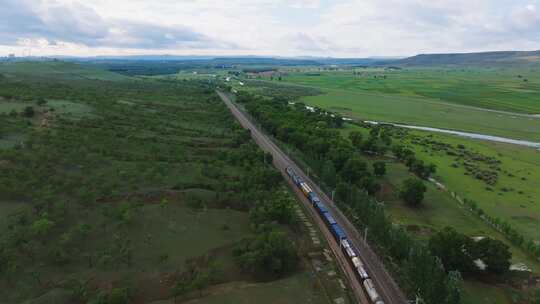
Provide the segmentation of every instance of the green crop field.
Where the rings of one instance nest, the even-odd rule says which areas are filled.
[[[309,96],[302,99],[306,103],[338,112],[353,118],[382,121],[466,131],[534,141],[540,141],[540,118],[528,114],[540,114],[540,71],[480,70],[411,69],[395,71],[375,70],[359,70],[360,75],[353,75],[353,71],[327,72],[318,72],[316,76],[309,76],[302,72],[292,72],[283,78],[283,83],[287,83],[321,89],[325,94],[314,96]]]

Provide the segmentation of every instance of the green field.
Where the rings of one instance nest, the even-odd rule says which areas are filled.
[[[296,303],[317,304],[328,303],[329,299],[322,293],[320,288],[313,281],[313,275],[309,273],[303,273],[278,281],[266,283],[256,284],[237,284],[237,286],[219,286],[214,290],[210,291],[210,295],[203,298],[185,302],[189,304],[249,304],[253,303],[270,304],[289,304]],[[159,302],[154,304],[173,304],[173,302]],[[276,290],[281,291],[276,294]]]
[[[449,135],[419,131],[408,131],[408,135],[402,142],[414,150],[421,160],[436,164],[437,168],[436,179],[442,183],[451,191],[457,193],[460,197],[476,201],[488,214],[502,218],[518,228],[525,235],[533,240],[540,240],[540,235],[536,225],[540,219],[540,151],[509,144],[495,143],[486,141],[465,139],[460,137]],[[471,175],[465,175],[466,171],[462,165],[456,168],[452,165],[456,163],[456,157],[448,154],[444,150],[439,151],[413,143],[413,138],[421,138],[454,146],[463,145],[469,150],[480,154],[498,159],[501,163],[497,183],[493,185],[489,185]],[[367,130],[353,125],[347,125],[343,132],[347,134],[353,130],[359,130],[368,136]],[[399,166],[390,172],[407,170],[404,166]],[[447,216],[443,211],[440,216]]]
[[[353,118],[408,124],[474,132],[533,141],[540,141],[540,117],[522,116],[521,113],[540,114],[540,81],[538,72],[497,70],[472,70],[413,69],[396,71],[374,70],[360,70],[361,76],[353,75],[351,70],[335,72],[318,72],[319,76],[308,76],[304,73],[293,72],[283,78],[283,83],[288,83],[322,89],[325,94],[305,97],[301,99],[306,103],[338,112]],[[529,82],[525,83],[517,75],[526,75]],[[515,112],[517,113],[495,112],[491,110]],[[388,78],[380,78],[383,74]]]
[[[294,214],[285,222],[265,218],[256,223],[251,214],[254,208],[263,203],[262,198],[280,199],[294,205],[292,194],[284,190],[280,175],[265,162],[262,153],[235,121],[208,81],[167,79],[130,78],[95,68],[60,62],[0,64],[0,170],[0,298],[2,303],[114,303],[110,299],[115,292],[130,298],[121,303],[145,303],[172,298],[177,284],[207,275],[203,285],[192,285],[175,301],[215,301],[212,295],[220,293],[231,302],[241,298],[252,301],[277,299],[282,303],[310,302],[327,303],[320,293],[348,299],[346,292],[334,286],[338,276],[329,279],[324,273],[313,274],[304,251],[321,252],[322,246],[304,245],[310,238],[306,231],[296,226]],[[258,224],[280,233],[299,257],[296,266],[276,274],[248,271],[237,261],[235,249],[260,233]],[[32,107],[34,113],[26,114],[26,107]],[[269,187],[266,180],[277,177]],[[328,264],[329,269],[336,270],[336,265]]]

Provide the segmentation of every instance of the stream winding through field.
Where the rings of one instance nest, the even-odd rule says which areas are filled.
[[[410,125],[399,124],[378,122],[376,121],[364,121],[365,123],[374,124],[387,124],[399,127],[410,129],[443,133],[448,134],[456,135],[468,138],[484,140],[496,142],[512,144],[524,146],[534,148],[540,150],[540,142],[535,142],[523,140],[512,139],[503,137],[474,133],[435,128],[431,127],[426,127]]]

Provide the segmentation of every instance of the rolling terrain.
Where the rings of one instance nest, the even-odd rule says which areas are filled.
[[[485,66],[489,67],[498,66],[514,67],[517,66],[528,67],[540,65],[540,51],[501,51],[497,52],[462,53],[436,54],[422,54],[395,61],[391,63],[392,65],[420,67],[425,66],[456,66],[460,67],[481,66]]]
[[[314,245],[305,225],[301,225],[293,196],[286,189],[280,175],[265,162],[265,156],[241,129],[216,95],[211,83],[196,81],[184,82],[135,79],[98,69],[62,62],[0,64],[0,143],[0,297],[3,303],[146,303],[162,301],[212,303],[214,297],[256,299],[261,297],[283,303],[295,303],[301,297],[322,304],[337,298],[349,304],[349,294],[337,284],[341,276],[334,262],[323,259],[324,241]],[[313,269],[307,254],[318,261],[318,272]],[[252,253],[260,258],[247,259]],[[268,246],[266,238],[275,241]],[[282,292],[285,283],[289,292]]]

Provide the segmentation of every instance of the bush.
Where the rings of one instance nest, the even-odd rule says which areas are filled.
[[[382,176],[386,174],[386,163],[381,161],[378,161],[373,164],[373,171],[376,176]]]
[[[407,203],[412,206],[418,206],[423,202],[425,191],[426,193],[427,188],[422,181],[416,178],[411,178],[404,181],[400,193],[400,197]]]
[[[275,276],[276,275],[282,275],[295,269],[298,262],[296,252],[292,244],[285,234],[276,230],[271,230],[258,235],[254,238],[245,240],[234,250],[235,259],[242,269],[249,272]]]
[[[25,108],[23,112],[23,116],[30,118],[34,116],[35,113],[33,107],[29,106],[25,107]]]
[[[47,100],[43,98],[39,98],[36,102],[36,103],[38,106],[42,106],[46,104],[47,104]]]
[[[477,256],[484,261],[487,266],[487,271],[494,273],[503,273],[509,270],[510,264],[510,260],[512,256],[508,246],[502,242],[498,240],[489,238],[484,238],[476,244]]]

